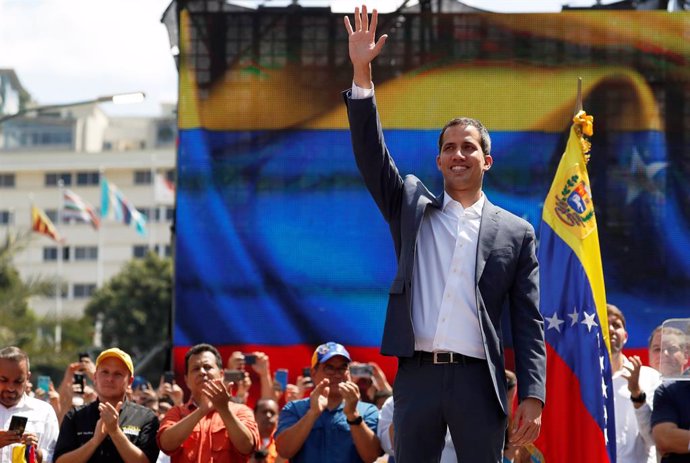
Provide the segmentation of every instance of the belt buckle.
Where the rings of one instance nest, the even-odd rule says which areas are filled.
[[[433,364],[448,364],[453,363],[454,359],[453,356],[454,352],[440,352],[434,351],[433,354]],[[438,355],[439,354],[445,354],[449,355],[449,360],[447,361],[443,361],[439,360]]]

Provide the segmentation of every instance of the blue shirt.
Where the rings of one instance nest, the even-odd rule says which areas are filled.
[[[290,463],[363,463],[356,450],[343,409],[343,402],[335,410],[325,409],[317,420],[299,452],[290,459]],[[283,431],[297,423],[308,412],[310,405],[309,398],[288,402],[280,413],[276,433],[276,437]],[[378,410],[374,405],[358,401],[357,411],[367,425],[375,434],[378,422]]]

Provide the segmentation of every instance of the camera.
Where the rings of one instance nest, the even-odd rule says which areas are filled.
[[[224,378],[225,382],[232,382],[236,384],[243,380],[245,376],[243,371],[239,370],[226,369],[224,372]]]
[[[164,382],[170,384],[172,384],[174,380],[174,372],[172,371],[166,371],[164,374]]]
[[[73,383],[78,386],[76,392],[80,394],[83,394],[84,390],[84,375],[83,373],[75,372],[73,376]]]
[[[352,365],[350,368],[350,372],[352,376],[361,377],[371,377],[373,373],[373,366],[366,364],[361,364],[357,365]]]
[[[244,356],[245,364],[248,365],[252,365],[256,364],[257,356],[254,354],[249,353],[245,353]]]

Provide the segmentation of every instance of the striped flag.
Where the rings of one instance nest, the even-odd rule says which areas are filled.
[[[159,173],[156,173],[154,179],[154,198],[157,204],[170,205],[174,204],[175,196],[175,191],[173,183],[169,180]]]
[[[146,236],[147,232],[146,225],[146,219],[144,215],[136,209],[113,183],[108,182],[105,176],[101,176],[101,217],[111,219],[132,226],[141,236]]]
[[[84,222],[90,223],[94,229],[99,229],[100,221],[93,207],[89,203],[85,201],[78,195],[69,189],[65,189],[63,197],[64,202],[63,207],[63,218],[68,219],[75,219]]]
[[[33,231],[45,235],[58,242],[63,241],[54,224],[42,209],[32,205],[31,210],[31,222]]]
[[[615,426],[605,291],[595,212],[586,164],[590,145],[584,136],[593,134],[593,118],[581,110],[574,118],[565,152],[562,157],[543,208],[538,255],[540,266],[541,311],[544,317],[547,349],[547,395],[541,434],[536,443],[547,462],[578,463],[615,462]]]

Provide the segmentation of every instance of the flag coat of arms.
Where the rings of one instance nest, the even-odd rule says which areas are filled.
[[[545,461],[572,462],[615,462],[615,426],[605,291],[594,204],[586,164],[590,145],[584,136],[593,134],[593,119],[582,110],[574,117],[566,149],[561,159],[543,208],[538,255],[540,266],[540,309],[545,319],[545,338],[547,346],[547,404],[544,410],[541,434],[535,445],[543,452]]]

